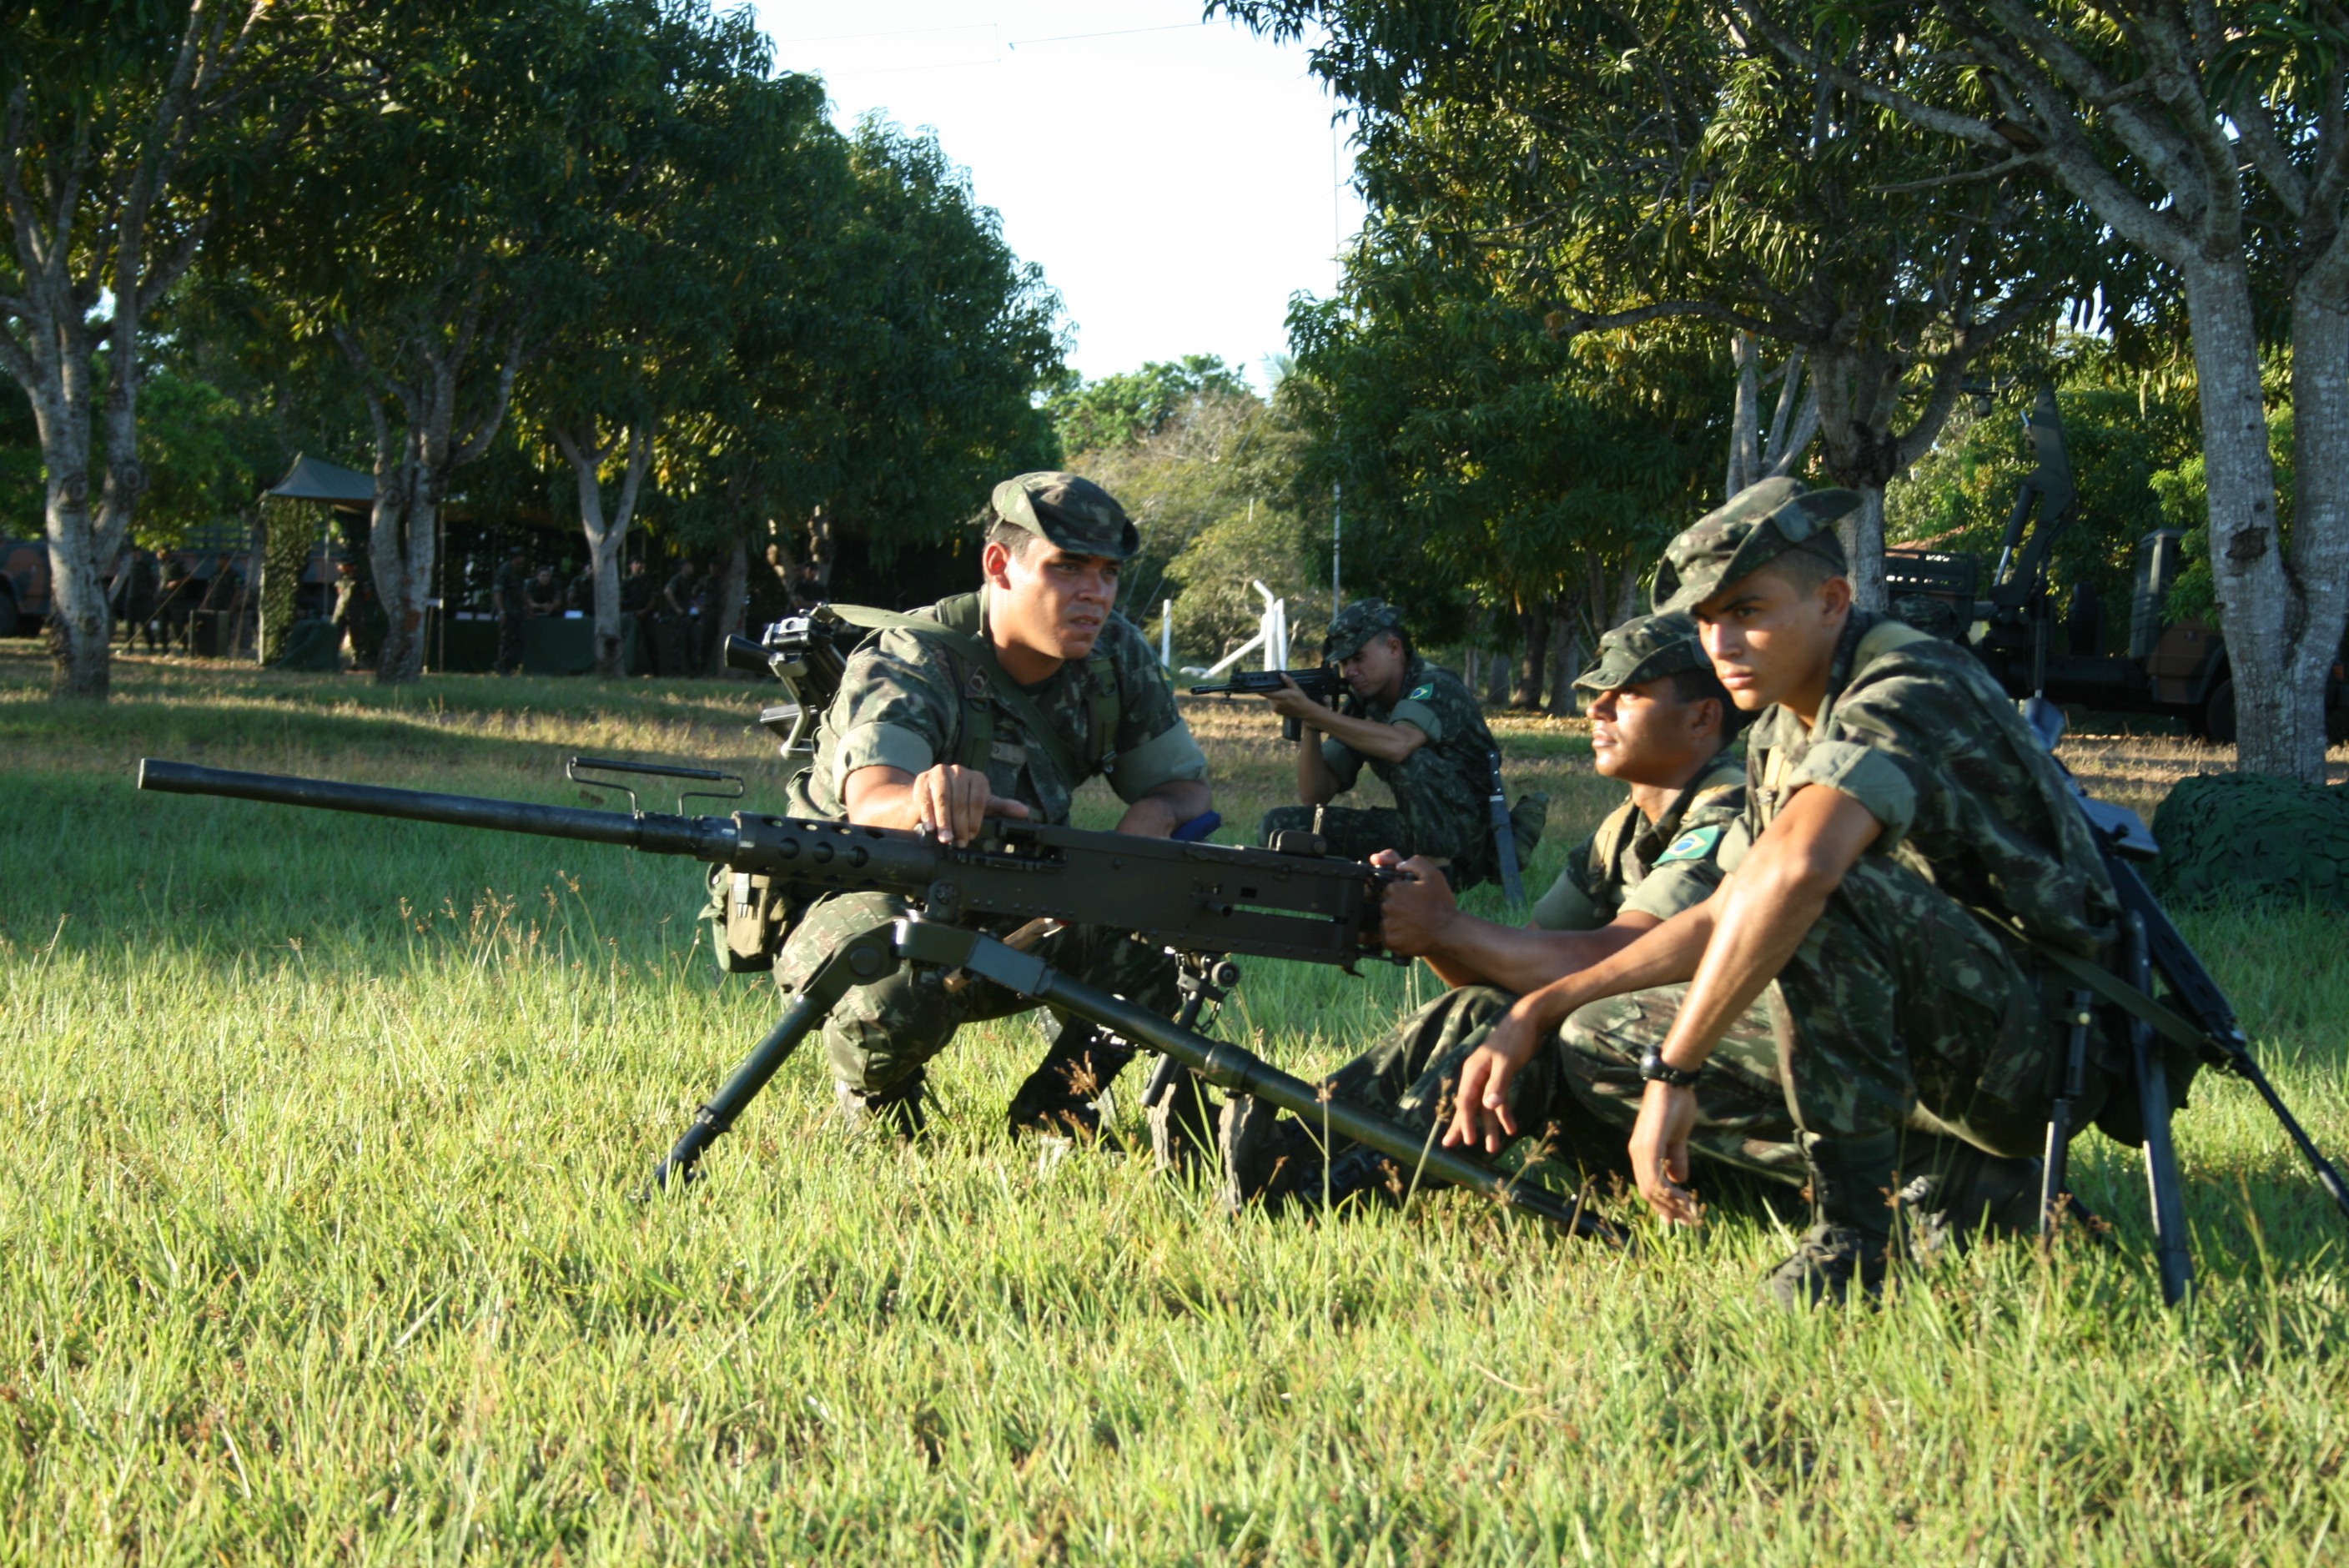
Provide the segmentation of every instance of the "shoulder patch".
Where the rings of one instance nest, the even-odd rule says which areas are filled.
[[[1674,841],[1654,862],[1657,866],[1673,862],[1703,859],[1711,854],[1719,842],[1725,830],[1725,824],[1718,824],[1685,831]]]
[[[1433,696],[1433,686],[1431,682],[1422,684],[1408,694],[1408,700],[1425,701]]]

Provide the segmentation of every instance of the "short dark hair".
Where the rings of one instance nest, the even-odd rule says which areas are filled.
[[[1828,579],[1848,576],[1847,569],[1808,549],[1793,548],[1785,550],[1764,563],[1756,572],[1775,573],[1802,594],[1811,593]]]
[[[1685,707],[1712,697],[1718,703],[1722,716],[1720,725],[1723,748],[1733,742],[1753,716],[1737,707],[1710,663],[1698,667],[1679,671],[1673,676],[1675,699]]]
[[[1027,549],[1038,541],[1040,536],[1025,528],[1003,519],[990,511],[984,539],[985,544],[999,544],[1004,547],[1014,561],[1021,558]]]

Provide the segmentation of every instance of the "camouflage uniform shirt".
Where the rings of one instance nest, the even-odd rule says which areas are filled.
[[[1965,650],[1873,614],[1855,612],[1838,647],[1826,698],[1810,727],[1783,706],[1767,709],[1747,735],[1749,789],[1745,817],[1722,847],[1722,865],[1730,871],[1791,797],[1806,785],[1821,784],[1858,799],[1883,826],[1868,853],[1889,857],[1992,923],[2088,956],[2096,950],[2091,928],[2108,923],[2116,913],[2112,889],[2086,823],[2070,799],[2069,784],[2002,690]]]
[[[935,765],[963,760],[965,727],[974,711],[968,688],[974,679],[959,656],[938,640],[910,630],[891,628],[870,636],[852,657],[818,737],[818,753],[805,781],[807,802],[819,816],[843,817],[845,778],[861,768],[880,765],[917,774]],[[1177,710],[1173,695],[1144,634],[1122,615],[1111,614],[1090,659],[1071,661],[1041,683],[1020,689],[1050,719],[1070,751],[1105,776],[1120,799],[1130,803],[1164,783],[1206,779],[1207,762]],[[1075,792],[1087,777],[1065,778],[1046,746],[1035,743],[1021,717],[999,698],[988,706],[993,735],[986,766],[993,793],[1026,803],[1042,822],[1067,823]],[[1095,732],[1096,696],[1104,676],[1115,687],[1116,730],[1104,746]],[[917,613],[936,619],[936,605]]]
[[[1405,669],[1399,698],[1392,705],[1348,696],[1341,711],[1377,723],[1412,725],[1427,736],[1427,742],[1400,762],[1363,757],[1333,738],[1323,738],[1321,754],[1341,793],[1353,788],[1366,760],[1375,775],[1391,788],[1412,834],[1413,852],[1447,853],[1475,865],[1490,853],[1486,799],[1490,792],[1490,753],[1497,748],[1475,698],[1453,672],[1431,665],[1415,652]]]
[[[1603,820],[1597,831],[1571,852],[1557,880],[1534,907],[1533,923],[1547,930],[1596,930],[1629,909],[1664,921],[1708,899],[1723,876],[1714,859],[1725,832],[1746,810],[1746,782],[1744,760],[1730,751],[1713,758],[1694,780],[1676,797],[1661,820],[1651,822],[1630,799]]]

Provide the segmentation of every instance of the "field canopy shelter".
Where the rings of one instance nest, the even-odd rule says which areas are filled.
[[[375,481],[373,476],[305,455],[298,457],[284,480],[265,494],[279,498],[371,505],[375,499]]]

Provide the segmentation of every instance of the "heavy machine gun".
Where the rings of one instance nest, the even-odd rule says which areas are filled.
[[[741,811],[727,817],[595,810],[206,768],[143,758],[138,787],[560,838],[690,858],[804,898],[846,890],[895,892],[919,911],[849,940],[798,989],[783,1016],[700,1110],[654,1173],[653,1187],[693,1177],[698,1161],[852,986],[873,983],[909,965],[943,983],[976,975],[1081,1016],[1230,1092],[1250,1095],[1396,1160],[1426,1179],[1467,1187],[1569,1233],[1613,1239],[1617,1233],[1578,1202],[1406,1130],[1193,1027],[1201,994],[1233,981],[1232,955],[1281,958],[1342,967],[1378,956],[1379,892],[1397,873],[1321,855],[1309,841],[1290,851],[1241,849],[998,820],[971,844],[957,848],[916,832]],[[984,915],[1102,925],[1175,951],[1192,979],[1183,1017],[1172,1021],[1056,972],[1030,954],[960,923]]]

